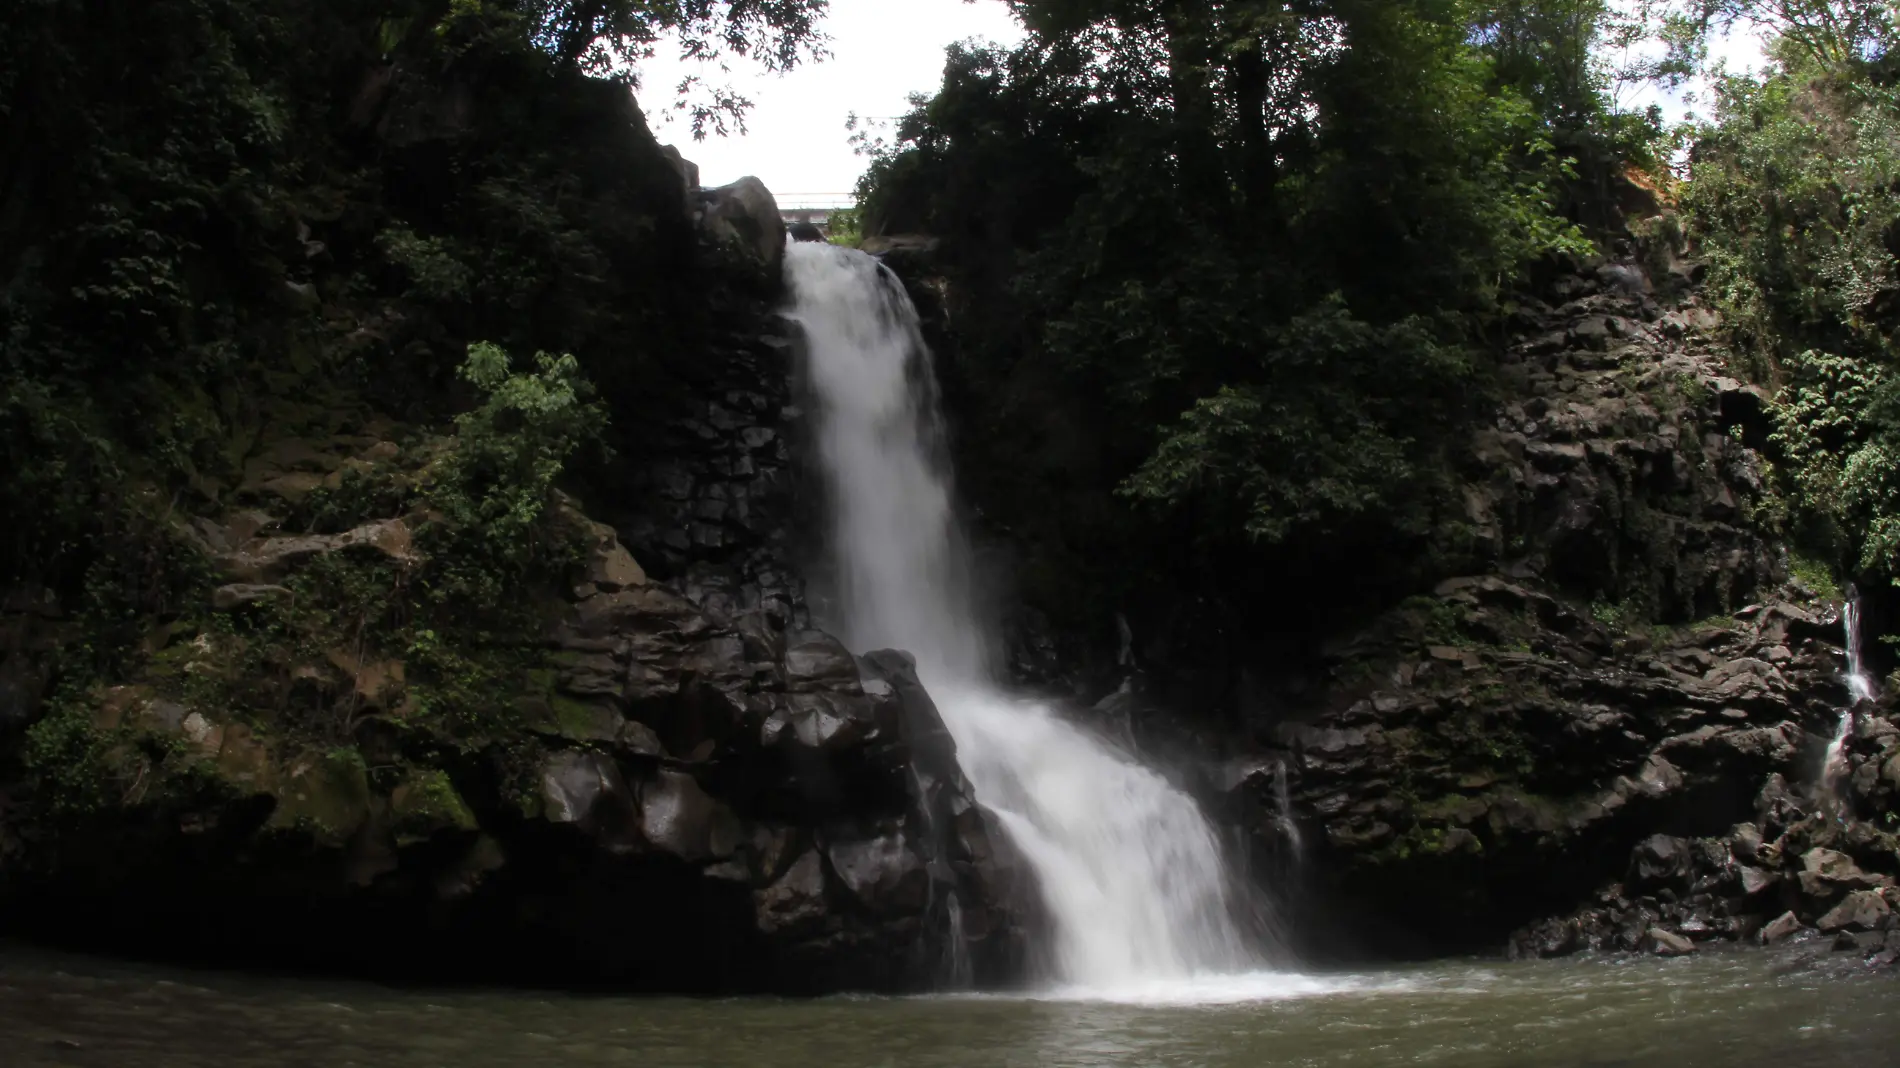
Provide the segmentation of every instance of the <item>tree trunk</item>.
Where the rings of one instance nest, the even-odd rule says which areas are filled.
[[[1275,198],[1276,168],[1265,114],[1270,87],[1269,71],[1261,42],[1255,41],[1252,47],[1236,53],[1230,61],[1235,146],[1239,157],[1235,183],[1250,215],[1257,220],[1271,216]]]
[[[1169,67],[1169,83],[1174,106],[1174,136],[1179,186],[1188,215],[1206,215],[1225,203],[1227,190],[1215,134],[1217,112],[1211,80],[1211,28],[1206,3],[1195,0],[1168,0],[1163,9]]]

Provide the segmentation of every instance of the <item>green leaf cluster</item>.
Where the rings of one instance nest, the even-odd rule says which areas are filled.
[[[0,581],[30,580],[74,592],[96,558],[119,551],[110,531],[150,512],[135,498],[152,492],[182,516],[240,508],[247,461],[276,436],[326,437],[380,415],[414,425],[442,425],[470,399],[456,371],[471,341],[488,337],[519,352],[570,352],[620,418],[621,446],[636,445],[693,374],[708,332],[731,330],[740,283],[696,250],[678,173],[648,136],[624,81],[591,77],[543,32],[553,19],[602,48],[678,30],[712,50],[787,64],[817,45],[813,3],[538,4],[478,0],[157,0],[127,6],[112,20],[84,0],[28,0],[0,6],[0,346],[0,513]]]
[[[572,355],[536,354],[534,371],[515,372],[505,351],[490,342],[473,344],[459,374],[486,395],[480,406],[457,417],[455,440],[426,498],[462,539],[478,539],[484,546],[478,557],[504,565],[528,563],[558,479],[571,456],[584,444],[597,443],[607,420],[603,407],[590,399],[594,392]]]
[[[1721,305],[1737,348],[1737,370],[1776,389],[1774,459],[1795,506],[1793,534],[1844,573],[1885,580],[1900,576],[1900,383],[1896,376],[1900,311],[1900,95],[1895,95],[1899,37],[1888,5],[1853,0],[1714,4],[1713,16],[1769,29],[1771,66],[1761,76],[1723,75],[1717,78],[1714,116],[1697,128],[1681,202],[1689,236],[1708,267],[1706,289]]]
[[[1432,0],[1180,4],[1149,0],[1016,2],[1030,34],[1019,48],[952,47],[940,89],[899,122],[888,145],[863,141],[873,160],[859,191],[866,234],[921,232],[939,236],[959,353],[943,365],[947,395],[965,418],[960,467],[984,514],[1050,564],[1031,573],[1052,576],[1082,558],[1107,573],[1059,580],[1030,596],[1106,619],[1101,600],[1145,568],[1156,582],[1222,566],[1258,575],[1260,559],[1379,552],[1400,566],[1428,558],[1422,543],[1462,519],[1452,467],[1491,386],[1490,347],[1524,271],[1535,264],[1596,254],[1588,227],[1609,214],[1622,169],[1657,136],[1657,122],[1619,120],[1595,48],[1605,35],[1606,5],[1565,1],[1478,4]]]

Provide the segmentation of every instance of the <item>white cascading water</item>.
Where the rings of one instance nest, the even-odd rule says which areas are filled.
[[[970,562],[956,521],[928,351],[921,339],[915,311],[900,285],[869,255],[820,243],[794,243],[786,256],[795,319],[805,332],[820,454],[829,492],[837,619],[827,620],[854,649],[895,648],[910,651],[957,744],[962,765],[982,801],[998,814],[1037,874],[1053,920],[1056,981],[1092,991],[1123,991],[1238,971],[1251,962],[1229,900],[1228,882],[1215,832],[1191,799],[1159,776],[1037,703],[1009,697],[996,681],[974,596]]]
[[[1845,756],[1845,747],[1854,727],[1857,707],[1860,703],[1874,699],[1876,694],[1873,684],[1863,668],[1859,594],[1850,585],[1842,611],[1847,660],[1845,680],[1851,700],[1842,711],[1837,729],[1826,751],[1823,772],[1823,794],[1829,801],[1844,801],[1848,768]]]

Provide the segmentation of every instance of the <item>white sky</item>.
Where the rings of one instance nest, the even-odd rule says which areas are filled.
[[[1680,122],[1691,113],[1702,119],[1710,119],[1713,102],[1704,79],[1697,79],[1674,91],[1666,92],[1651,84],[1629,90],[1618,103],[1627,111],[1641,110],[1653,102],[1662,104],[1666,123]],[[1759,70],[1765,65],[1764,42],[1758,33],[1738,27],[1735,31],[1710,41],[1709,65],[1713,68],[1719,63],[1725,63],[1730,74]]]
[[[641,68],[640,103],[661,142],[676,144],[685,156],[700,166],[702,184],[713,187],[750,174],[760,178],[785,208],[847,202],[866,162],[852,153],[845,125],[849,114],[890,119],[908,112],[907,96],[915,91],[934,94],[940,85],[946,45],[975,37],[1014,44],[1023,32],[1000,0],[834,0],[822,25],[829,35],[832,58],[777,76],[760,74],[746,60],[735,63],[729,79],[714,69],[699,71],[707,81],[727,80],[755,104],[747,118],[748,135],[692,141],[689,123],[671,113],[675,88],[682,75],[696,70],[663,53]]]
[[[731,75],[684,64],[664,52],[642,67],[639,99],[657,136],[700,166],[702,184],[713,187],[749,174],[761,178],[785,208],[846,204],[865,163],[849,147],[845,123],[850,114],[886,120],[908,112],[907,96],[915,92],[934,93],[940,85],[946,45],[976,37],[1013,45],[1023,34],[1002,0],[833,0],[822,26],[829,35],[832,57],[781,76],[764,75],[746,61],[735,62]],[[727,81],[755,103],[746,121],[750,133],[692,142],[688,122],[673,114],[674,87],[686,73],[699,73],[708,81]],[[1648,86],[1628,92],[1621,105],[1631,111],[1660,100],[1671,123],[1690,110],[1708,114],[1701,85],[1692,85],[1668,95]],[[1761,66],[1761,44],[1755,37],[1739,34],[1712,43],[1711,56],[1725,58],[1732,70]]]

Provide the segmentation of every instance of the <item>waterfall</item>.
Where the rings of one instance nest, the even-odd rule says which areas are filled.
[[[1846,778],[1848,770],[1845,754],[1845,746],[1854,728],[1857,708],[1861,702],[1873,700],[1876,695],[1872,680],[1865,674],[1862,657],[1862,636],[1860,622],[1860,599],[1857,589],[1849,585],[1842,613],[1847,660],[1845,679],[1850,699],[1848,705],[1842,709],[1837,729],[1825,753],[1823,775],[1823,798],[1831,802],[1844,803],[1846,798]]]
[[[1287,761],[1283,758],[1276,761],[1274,767],[1274,781],[1277,806],[1277,826],[1289,845],[1292,863],[1296,869],[1303,861],[1305,850],[1302,836],[1294,812],[1290,794]]]
[[[911,653],[947,724],[979,800],[994,810],[1035,871],[1054,924],[1054,980],[1072,987],[1113,991],[1229,972],[1249,964],[1215,831],[1191,799],[1158,774],[1036,702],[1012,697],[996,680],[991,636],[981,619],[969,554],[957,522],[934,376],[912,304],[894,277],[869,255],[818,243],[796,243],[788,250],[786,270],[794,299],[790,314],[804,330],[819,457],[827,489],[835,603],[827,623],[854,649],[899,648]]]

